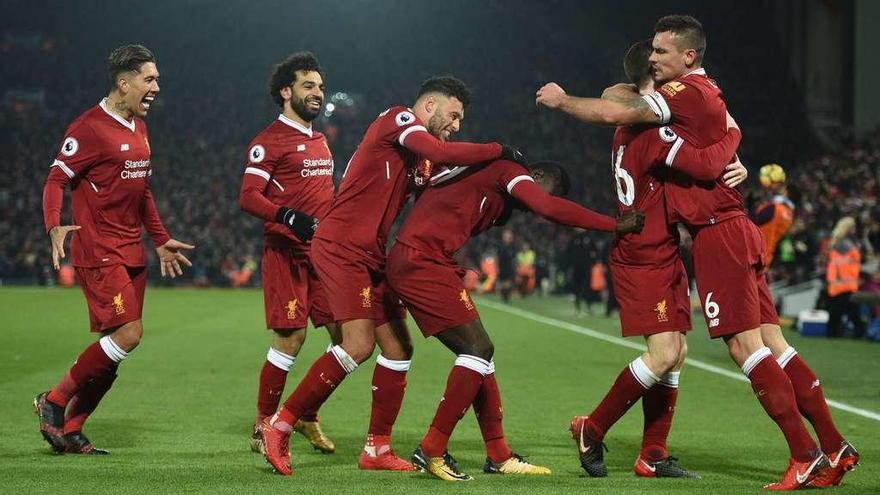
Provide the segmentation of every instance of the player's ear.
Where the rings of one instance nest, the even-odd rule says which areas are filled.
[[[432,95],[427,95],[424,101],[424,105],[426,113],[432,114],[436,110],[437,104],[437,100],[434,94],[430,94]]]
[[[284,100],[290,100],[292,97],[292,89],[290,86],[286,86],[282,88],[279,92],[281,96]]]

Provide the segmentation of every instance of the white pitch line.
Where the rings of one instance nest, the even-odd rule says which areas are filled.
[[[510,306],[480,298],[479,303],[493,309],[509,313],[541,323],[567,330],[620,346],[642,351],[646,350],[645,346],[620,337],[613,336],[585,327]],[[739,373],[688,357],[686,361],[687,365],[743,382],[749,382],[748,378]],[[830,399],[825,400],[830,407],[855,414],[876,421],[880,421],[880,413],[860,408]]]

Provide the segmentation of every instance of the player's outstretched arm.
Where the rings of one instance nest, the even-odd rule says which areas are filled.
[[[558,224],[592,230],[608,232],[615,232],[618,223],[611,217],[595,212],[569,200],[549,195],[534,182],[529,180],[524,180],[517,183],[511,191],[511,195],[519,202],[534,213]]]
[[[195,246],[178,241],[172,238],[162,245],[156,248],[160,264],[160,269],[162,277],[170,276],[172,278],[183,274],[181,264],[191,267],[192,263],[188,259],[181,251],[186,250],[192,250]]]
[[[400,144],[409,150],[437,164],[454,164],[460,166],[466,166],[484,162],[498,158],[516,159],[511,153],[512,148],[503,146],[497,143],[485,143],[447,142],[441,141],[423,129],[407,133],[401,137]],[[523,156],[517,151],[518,156]]]
[[[50,170],[43,192],[43,209],[45,229],[49,236],[51,245],[53,266],[56,270],[60,268],[60,260],[66,257],[64,245],[68,233],[82,228],[76,225],[60,225],[63,199],[63,191],[70,180],[70,176],[62,171],[60,167],[52,166]]]
[[[610,126],[618,126],[638,124],[661,124],[660,118],[650,106],[647,101],[636,93],[627,96],[615,93],[615,98],[584,98],[568,95],[558,84],[551,82],[540,88],[536,93],[536,104],[545,106],[552,109],[560,110],[584,122],[597,125]]]

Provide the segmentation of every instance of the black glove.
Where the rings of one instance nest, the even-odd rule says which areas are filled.
[[[292,209],[285,207],[281,207],[276,214],[276,222],[284,224],[300,241],[307,242],[311,240],[317,228],[319,223],[318,219]]]
[[[518,163],[524,166],[527,165],[526,160],[523,154],[517,149],[509,145],[502,145],[502,150],[500,158]]]

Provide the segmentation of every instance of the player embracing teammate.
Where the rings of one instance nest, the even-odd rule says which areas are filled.
[[[288,447],[289,435],[295,424],[307,411],[317,409],[345,378],[369,358],[378,343],[381,350],[373,376],[373,402],[366,444],[359,460],[360,469],[413,470],[412,465],[395,454],[390,445],[391,432],[402,403],[412,351],[410,338],[404,322],[405,311],[385,279],[386,245],[392,224],[413,188],[426,185],[435,164],[470,165],[501,157],[515,158],[520,153],[496,143],[480,144],[446,142],[459,129],[471,93],[461,81],[452,77],[435,77],[423,83],[413,107],[394,106],[381,113],[369,127],[346,169],[329,212],[323,218],[312,242],[311,260],[326,293],[332,315],[341,328],[342,343],[334,346],[314,363],[279,412],[262,422],[267,461],[281,474],[290,475],[292,471]]]
[[[747,218],[740,193],[724,184],[721,177],[711,180],[697,180],[675,170],[680,158],[678,154],[685,142],[702,148],[718,143],[727,132],[726,108],[717,85],[707,75],[701,64],[707,43],[703,29],[697,20],[688,16],[667,16],[657,22],[649,60],[658,91],[640,96],[633,88],[619,85],[606,90],[602,99],[569,97],[557,84],[550,83],[538,90],[537,103],[559,109],[585,122],[602,125],[667,125],[671,132],[663,136],[670,140],[660,159],[671,168],[665,180],[664,195],[670,223],[683,222],[694,237],[693,252],[696,281],[710,334],[714,338],[723,338],[733,359],[749,379],[760,403],[783,432],[791,453],[789,465],[780,481],[766,486],[768,490],[792,490],[806,485],[823,486],[839,484],[842,476],[858,462],[858,454],[835,428],[816,377],[783,338],[766,281],[766,263],[760,231]],[[605,432],[591,418],[581,417],[572,421],[583,464],[595,461]],[[814,425],[821,444],[820,450],[803,425],[799,411]],[[638,367],[630,374],[648,379],[649,383],[640,383],[645,389],[656,378]]]

